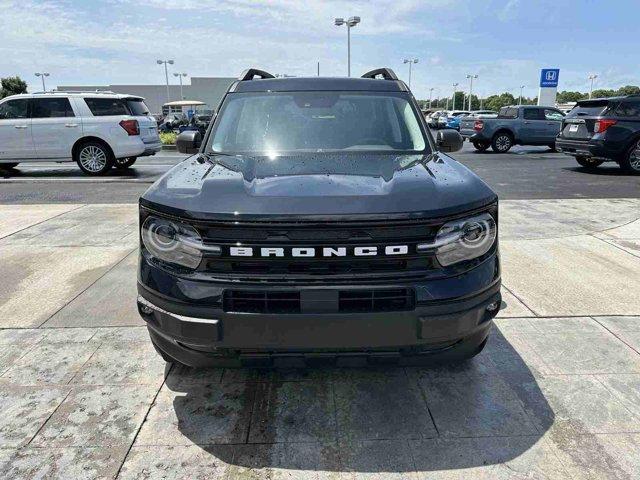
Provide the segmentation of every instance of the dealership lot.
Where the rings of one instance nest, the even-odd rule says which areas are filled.
[[[572,159],[537,147],[517,148],[507,155],[473,152],[467,147],[454,156],[480,174],[501,196],[501,247],[503,258],[504,305],[486,351],[465,365],[435,368],[325,369],[304,371],[188,370],[166,367],[152,348],[135,306],[135,272],[137,257],[137,196],[183,155],[167,154],[142,160],[128,174],[85,179],[74,165],[26,166],[0,180],[0,405],[0,478],[64,477],[183,478],[255,477],[260,478],[367,478],[382,474],[403,478],[637,478],[640,474],[640,306],[636,293],[640,290],[640,177],[625,176],[615,167],[604,167],[597,174],[584,172]]]

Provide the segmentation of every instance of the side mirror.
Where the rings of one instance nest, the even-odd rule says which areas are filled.
[[[200,148],[202,141],[202,137],[199,131],[195,130],[185,130],[177,136],[176,145],[178,152],[188,154],[193,154],[198,152]]]
[[[440,151],[447,152],[455,152],[461,150],[463,146],[463,139],[460,134],[456,131],[447,129],[438,131],[436,138],[436,143]]]

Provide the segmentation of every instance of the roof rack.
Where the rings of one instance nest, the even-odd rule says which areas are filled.
[[[32,92],[32,94],[38,94],[36,95],[45,94],[77,94],[94,93],[115,94],[115,92],[108,90],[102,90],[98,89],[90,90],[64,90],[52,89],[54,90],[46,91]]]
[[[388,68],[380,68],[378,69],[372,70],[364,74],[363,74],[361,78],[369,78],[374,79],[380,76],[385,80],[398,80],[397,76],[392,69]]]
[[[252,80],[256,76],[262,79],[276,78],[275,76],[265,71],[257,69],[251,68],[242,72],[242,73],[238,79],[240,81],[245,81]]]

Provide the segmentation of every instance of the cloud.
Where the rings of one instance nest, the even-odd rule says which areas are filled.
[[[509,0],[504,6],[504,7],[497,12],[497,16],[500,21],[505,22],[511,21],[515,19],[517,15],[521,8],[520,0]]]

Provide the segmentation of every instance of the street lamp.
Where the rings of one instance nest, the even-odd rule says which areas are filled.
[[[179,78],[180,88],[181,99],[184,100],[185,98],[183,94],[183,84],[182,79],[183,77],[187,77],[187,74],[185,73],[173,73],[173,76]]]
[[[409,59],[404,59],[403,62],[405,64],[409,63],[409,78],[408,85],[410,89],[411,87],[411,78],[412,68],[412,64],[416,64],[418,63],[418,59],[416,58],[413,58]]]
[[[478,78],[478,74],[473,75],[470,74],[466,75],[466,78],[470,80],[470,84],[468,102],[468,110],[471,111],[472,92],[473,84],[473,80]]]
[[[594,80],[599,77],[598,76],[597,74],[590,74],[588,78],[591,82],[590,86],[589,99],[593,98],[592,97],[592,95]]]
[[[455,110],[455,101],[456,87],[460,84],[458,83],[454,83],[452,84],[453,88],[452,106],[452,110]]]
[[[167,65],[172,65],[174,64],[174,60],[157,60],[157,64],[162,65],[164,64],[166,81],[167,97],[167,102],[170,102],[169,84],[168,69]]]
[[[523,86],[522,84],[520,87],[520,93],[518,106],[519,105],[523,104],[522,103],[523,88],[525,88],[524,84]]]
[[[343,18],[335,18],[334,23],[337,27],[346,24],[347,28],[348,38],[348,75],[350,78],[350,65],[351,61],[350,46],[350,29],[360,23],[361,19],[359,16],[352,16],[345,21]]]
[[[432,104],[432,93],[435,88],[434,87],[430,87],[432,88],[429,88],[430,95],[429,96],[429,108],[431,108]]]
[[[37,77],[41,77],[43,87],[43,91],[46,92],[45,81],[45,77],[49,77],[50,75],[49,73],[43,72],[40,72],[33,74]]]

